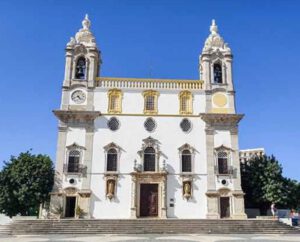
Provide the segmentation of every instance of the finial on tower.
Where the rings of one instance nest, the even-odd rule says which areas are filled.
[[[217,34],[218,32],[218,26],[216,24],[215,19],[212,19],[212,25],[211,23],[210,30],[211,34]]]
[[[89,30],[91,23],[91,22],[88,17],[88,14],[86,14],[84,20],[82,21],[82,25],[84,30]]]

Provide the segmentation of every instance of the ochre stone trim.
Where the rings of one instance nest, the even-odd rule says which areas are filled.
[[[63,122],[66,123],[71,121],[82,122],[94,121],[101,113],[98,111],[83,111],[75,110],[69,111],[71,110],[53,110],[53,112],[58,119]]]

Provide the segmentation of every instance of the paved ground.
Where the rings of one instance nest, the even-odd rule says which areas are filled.
[[[259,242],[277,242],[296,241],[300,242],[300,235],[194,235],[154,235],[150,234],[150,235],[87,235],[51,235],[29,236],[6,236],[0,235],[0,242],[141,242],[145,241],[164,242],[232,242],[244,241]]]

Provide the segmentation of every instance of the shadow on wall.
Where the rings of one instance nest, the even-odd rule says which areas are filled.
[[[167,205],[167,216],[170,218],[177,218],[176,214],[175,216],[176,203],[175,192],[182,189],[182,186],[178,181],[174,175],[168,175],[167,184]],[[175,172],[174,168],[171,165],[167,164],[167,171],[172,174],[176,173]]]
[[[95,203],[97,202],[101,202],[101,199],[98,197],[93,193],[92,192],[90,199],[90,210],[91,218],[95,218],[93,216],[95,207]]]
[[[102,116],[96,119],[94,125],[95,123],[95,130],[102,129],[108,129],[107,125],[108,119],[105,117]]]

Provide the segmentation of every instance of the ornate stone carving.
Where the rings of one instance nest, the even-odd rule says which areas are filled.
[[[203,50],[203,52],[213,50],[218,50],[231,53],[231,49],[229,48],[227,43],[225,43],[223,39],[218,32],[218,28],[216,24],[214,18],[210,27],[210,32],[211,32],[208,38],[206,39],[205,44]]]
[[[98,111],[88,111],[70,110],[54,110],[53,112],[57,118],[61,121],[65,123],[71,122],[80,123],[80,122],[88,124],[89,122],[92,123],[101,113]]]
[[[201,113],[200,116],[203,121],[205,121],[209,128],[210,127],[219,126],[227,128],[230,127],[236,127],[241,119],[242,119],[244,115],[242,114],[230,114],[212,113]]]

